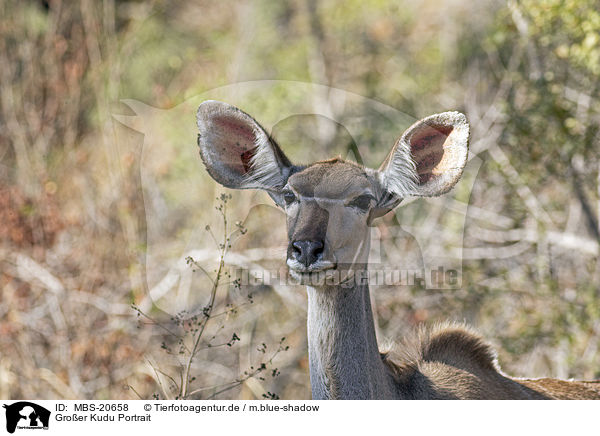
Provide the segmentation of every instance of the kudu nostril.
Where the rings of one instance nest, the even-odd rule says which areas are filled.
[[[308,267],[319,259],[323,253],[324,245],[322,241],[314,241],[306,240],[304,241],[297,241],[292,244],[293,253],[295,258],[302,264],[306,267]]]

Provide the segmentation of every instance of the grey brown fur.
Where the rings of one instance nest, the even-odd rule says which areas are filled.
[[[568,381],[545,378],[539,379],[524,379],[512,378],[502,373],[496,360],[496,353],[480,336],[464,325],[456,324],[443,324],[430,329],[421,329],[410,338],[405,340],[391,351],[382,354],[382,358],[406,398],[423,399],[600,399],[600,383]]]
[[[308,286],[308,340],[311,386],[313,399],[600,399],[600,383],[567,381],[550,379],[519,379],[508,377],[500,371],[493,349],[477,335],[463,325],[442,325],[429,330],[423,329],[386,352],[380,352],[376,337],[368,283],[360,279],[367,272],[371,221],[396,207],[405,196],[437,196],[449,191],[459,180],[467,160],[469,127],[465,116],[457,112],[447,112],[428,117],[412,125],[396,143],[379,169],[369,169],[338,158],[305,166],[293,166],[279,147],[253,118],[236,108],[221,102],[203,102],[198,111],[199,142],[201,157],[211,176],[224,186],[240,189],[263,188],[286,213],[288,232],[287,264],[291,275]],[[326,277],[315,282],[315,277]]]

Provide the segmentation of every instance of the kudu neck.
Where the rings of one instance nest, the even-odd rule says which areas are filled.
[[[377,344],[368,284],[366,280],[352,280],[340,285],[327,285],[316,287],[307,287],[308,297],[308,335],[311,384],[313,399],[361,399],[390,398],[394,396],[392,379],[381,359]]]

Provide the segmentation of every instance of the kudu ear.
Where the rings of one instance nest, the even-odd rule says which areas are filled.
[[[279,147],[253,118],[236,107],[217,101],[205,101],[199,107],[197,113],[197,124],[199,129],[198,142],[202,159],[209,173],[215,181],[228,188],[243,189],[265,189],[279,205],[279,191],[286,183],[292,169],[292,165]]]
[[[378,171],[378,176],[384,192],[379,204],[380,216],[394,207],[406,196],[438,196],[447,192],[458,182],[467,161],[469,130],[469,124],[464,114],[457,112],[446,112],[430,116],[410,126],[396,143]]]

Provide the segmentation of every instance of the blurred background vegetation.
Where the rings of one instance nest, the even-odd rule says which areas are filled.
[[[465,111],[472,125],[470,176],[450,195],[433,201],[417,200],[376,223],[388,263],[405,265],[432,248],[462,263],[462,288],[451,290],[383,286],[372,291],[380,339],[400,337],[419,324],[453,319],[470,323],[497,347],[502,368],[513,376],[600,379],[600,155],[600,13],[596,0],[448,1],[317,0],[216,2],[84,0],[78,1],[3,0],[0,13],[0,398],[163,398],[180,396],[186,365],[190,365],[185,395],[194,398],[310,398],[305,331],[305,290],[291,286],[236,285],[233,277],[221,276],[212,314],[193,360],[189,357],[222,254],[218,244],[230,244],[226,267],[284,267],[285,221],[263,193],[234,192],[226,207],[231,241],[222,241],[224,218],[213,208],[223,204],[222,189],[207,176],[195,149],[195,108],[202,99],[217,97],[241,106],[271,130],[292,159],[310,161],[341,153],[375,167],[411,120],[447,110]],[[280,117],[293,106],[294,117]],[[400,115],[383,116],[387,108]]]

